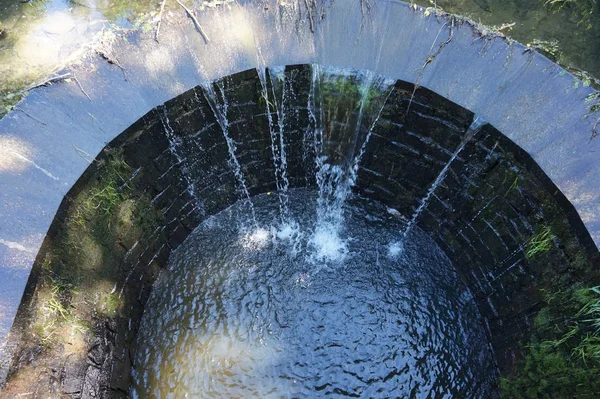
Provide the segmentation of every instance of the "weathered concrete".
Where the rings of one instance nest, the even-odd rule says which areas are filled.
[[[191,22],[182,14],[169,17],[163,22],[160,45],[154,41],[151,32],[131,34],[126,41],[118,38],[111,46],[111,53],[125,69],[126,81],[121,70],[91,51],[82,66],[74,66],[72,70],[93,100],[88,100],[73,81],[34,90],[18,107],[25,112],[15,111],[0,121],[1,156],[0,161],[0,191],[2,195],[0,220],[0,336],[7,336],[30,270],[42,241],[64,196],[103,146],[151,109],[202,82],[258,66],[313,63],[372,70],[395,79],[413,82],[420,78],[420,84],[484,118],[530,155],[573,205],[596,244],[600,245],[600,165],[594,158],[600,147],[598,139],[591,140],[595,116],[585,118],[589,104],[584,100],[593,90],[577,85],[573,77],[543,57],[518,44],[510,44],[500,38],[481,38],[470,26],[444,17],[426,16],[397,1],[379,1],[366,16],[361,13],[360,3],[337,2],[318,5],[309,15],[302,1],[284,7],[276,3],[236,5],[200,15],[200,21],[211,41],[205,44]],[[451,34],[452,39],[423,70],[425,62]],[[0,357],[0,370],[8,364],[5,355]]]

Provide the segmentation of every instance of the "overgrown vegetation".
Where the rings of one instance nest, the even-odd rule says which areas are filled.
[[[7,90],[3,91],[0,88],[0,119],[6,114],[14,109],[15,105],[24,97],[25,93],[20,93],[16,91]]]
[[[597,4],[596,0],[544,0],[544,5],[554,12],[562,12],[569,13],[576,20],[578,25],[582,25],[586,29],[591,29],[594,21],[593,16],[597,8]]]
[[[65,343],[73,344],[74,336],[78,336],[79,346],[85,346],[82,342],[93,335],[92,320],[118,316],[124,304],[115,284],[120,278],[120,269],[126,249],[133,245],[132,240],[150,234],[158,216],[153,213],[148,200],[138,197],[129,185],[128,180],[132,173],[131,167],[124,161],[122,153],[113,149],[104,160],[97,161],[96,179],[91,181],[73,200],[66,217],[44,258],[41,268],[32,330],[42,345],[48,348]]]
[[[577,284],[566,290],[554,292],[544,292],[544,306],[535,319],[534,328],[534,336],[530,344],[525,349],[525,357],[515,375],[500,379],[503,398],[595,398],[600,397],[600,337],[600,287],[587,287]]]
[[[534,39],[531,43],[527,43],[527,47],[534,49],[540,52],[545,55],[549,58],[557,62],[560,60],[561,52],[559,46],[559,42],[556,40],[547,41],[536,39]]]

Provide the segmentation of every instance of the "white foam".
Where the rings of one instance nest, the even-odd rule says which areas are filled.
[[[264,248],[268,242],[270,237],[270,232],[263,228],[256,228],[251,231],[245,234],[242,239],[242,246],[247,249],[251,249],[258,250]]]
[[[273,226],[271,228],[271,232],[274,244],[282,244],[289,248],[289,252],[294,256],[300,252],[302,248],[302,239],[304,235],[298,223],[294,221],[289,221],[277,227]]]
[[[391,258],[396,258],[402,254],[404,250],[404,246],[402,242],[393,242],[389,244],[388,249],[388,256]]]
[[[283,241],[288,240],[292,240],[296,238],[300,234],[300,230],[298,224],[294,222],[290,222],[284,224],[277,229],[274,229],[273,235],[279,240]]]
[[[404,220],[405,219],[400,212],[396,209],[390,207],[386,207],[387,213],[396,218]]]
[[[340,262],[344,260],[348,252],[346,241],[342,239],[336,229],[326,226],[318,226],[311,240],[311,246],[315,249],[314,258],[319,261],[331,261]]]

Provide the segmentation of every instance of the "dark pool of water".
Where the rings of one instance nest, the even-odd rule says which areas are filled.
[[[209,219],[199,226],[172,256],[168,269],[160,276],[146,308],[139,335],[134,364],[132,398],[223,398],[390,397],[435,397],[486,398],[495,397],[495,368],[480,318],[470,294],[457,277],[447,258],[425,234],[416,230],[402,250],[396,241],[404,224],[378,204],[355,198],[347,205],[345,226],[338,236],[344,245],[335,258],[324,261],[317,255],[324,248],[337,248],[336,234],[322,235],[319,243],[311,242],[315,221],[315,192],[301,190],[293,192],[290,199],[292,219],[301,223],[281,226],[278,197],[263,195],[253,199],[260,228],[256,228],[249,218],[248,207],[242,202]]]

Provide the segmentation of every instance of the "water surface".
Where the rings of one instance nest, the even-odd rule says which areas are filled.
[[[401,397],[494,397],[495,368],[481,321],[470,294],[459,280],[447,258],[424,233],[415,229],[402,247],[396,242],[404,225],[395,213],[376,203],[353,197],[346,206],[344,228],[338,235],[321,235],[318,242],[314,241],[316,192],[294,189],[290,193],[290,220],[281,225],[277,194],[252,198],[259,228],[254,227],[248,208],[242,201],[202,223],[172,255],[168,269],[159,278],[147,305],[140,330],[134,365],[132,398],[253,398],[348,397],[378,398]],[[330,245],[335,246],[326,258],[318,254]]]

